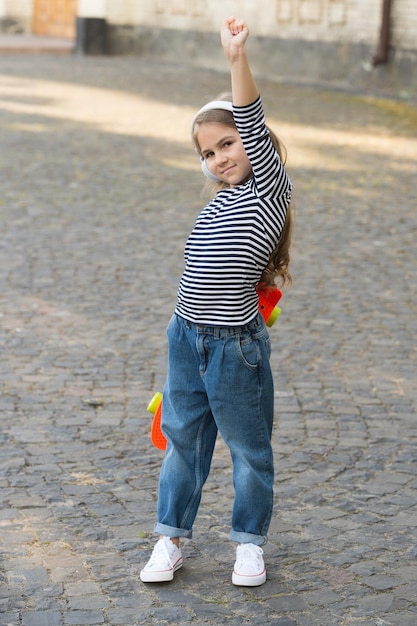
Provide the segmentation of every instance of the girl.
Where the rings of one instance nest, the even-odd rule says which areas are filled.
[[[185,247],[185,268],[179,287],[176,309],[168,327],[168,372],[163,397],[162,427],[168,443],[160,475],[156,531],[161,536],[140,576],[143,582],[170,581],[183,563],[179,539],[191,537],[204,483],[208,476],[218,430],[231,451],[235,492],[230,539],[238,544],[232,581],[235,585],[256,586],[265,583],[266,573],[261,546],[266,543],[272,511],[274,474],[271,436],[273,421],[273,382],[269,360],[270,350],[268,331],[259,313],[256,287],[259,282],[271,284],[278,276],[282,284],[290,283],[289,264],[291,184],[283,165],[278,140],[265,125],[261,99],[246,56],[245,43],[250,32],[244,20],[231,17],[221,27],[221,42],[230,66],[233,104],[225,99],[211,102],[198,112],[192,123],[192,136],[205,173],[217,185],[217,193],[200,214]]]

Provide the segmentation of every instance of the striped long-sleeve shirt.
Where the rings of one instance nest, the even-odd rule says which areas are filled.
[[[246,324],[257,315],[258,299],[255,288],[280,237],[291,195],[291,183],[278,154],[273,146],[265,123],[261,98],[247,106],[233,108],[234,120],[253,170],[253,176],[246,183],[219,191],[201,212],[185,246],[185,267],[179,286],[176,313],[191,322],[208,325],[237,326]]]

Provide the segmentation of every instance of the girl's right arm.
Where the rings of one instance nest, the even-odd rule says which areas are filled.
[[[278,153],[271,142],[270,135],[266,127],[259,92],[246,55],[245,44],[249,36],[249,29],[245,21],[231,16],[223,22],[221,29],[221,42],[230,66],[234,115],[235,122],[252,166],[257,193],[261,196],[274,196],[285,197],[285,203],[288,203],[291,190],[291,184]]]
[[[250,68],[245,48],[246,41],[249,35],[249,30],[245,21],[239,18],[231,17],[223,22],[221,29],[221,42],[230,66],[233,103],[236,107],[245,106],[255,101],[259,95],[258,89]]]

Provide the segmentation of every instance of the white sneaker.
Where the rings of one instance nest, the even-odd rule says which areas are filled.
[[[260,547],[250,543],[238,545],[236,552],[236,560],[232,577],[232,584],[240,586],[258,586],[264,584],[266,580],[266,570],[263,558],[263,551]]]
[[[181,551],[168,537],[163,537],[156,543],[151,557],[140,573],[140,578],[142,582],[165,582],[173,580],[175,571],[182,567],[183,563],[183,559]]]

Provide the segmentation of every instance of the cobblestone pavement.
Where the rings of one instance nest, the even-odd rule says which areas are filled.
[[[1,419],[0,478],[0,624],[18,626],[204,624],[298,626],[413,626],[417,623],[416,274],[416,225],[417,111],[401,102],[260,81],[267,117],[287,144],[289,170],[296,188],[297,220],[293,254],[294,287],[284,293],[281,318],[271,330],[276,391],[276,425],[273,437],[276,460],[276,503],[266,555],[268,582],[260,588],[242,589],[230,584],[235,549],[228,539],[232,494],[229,453],[219,440],[192,541],[184,543],[185,565],[171,584],[143,585],[137,573],[152,551],[160,452],[150,446],[147,402],[164,381],[166,351],[165,328],[173,308],[182,262],[183,245],[200,206],[201,173],[189,142],[189,121],[197,106],[229,86],[227,75],[134,58],[101,58],[5,56],[0,57],[0,205]]]

